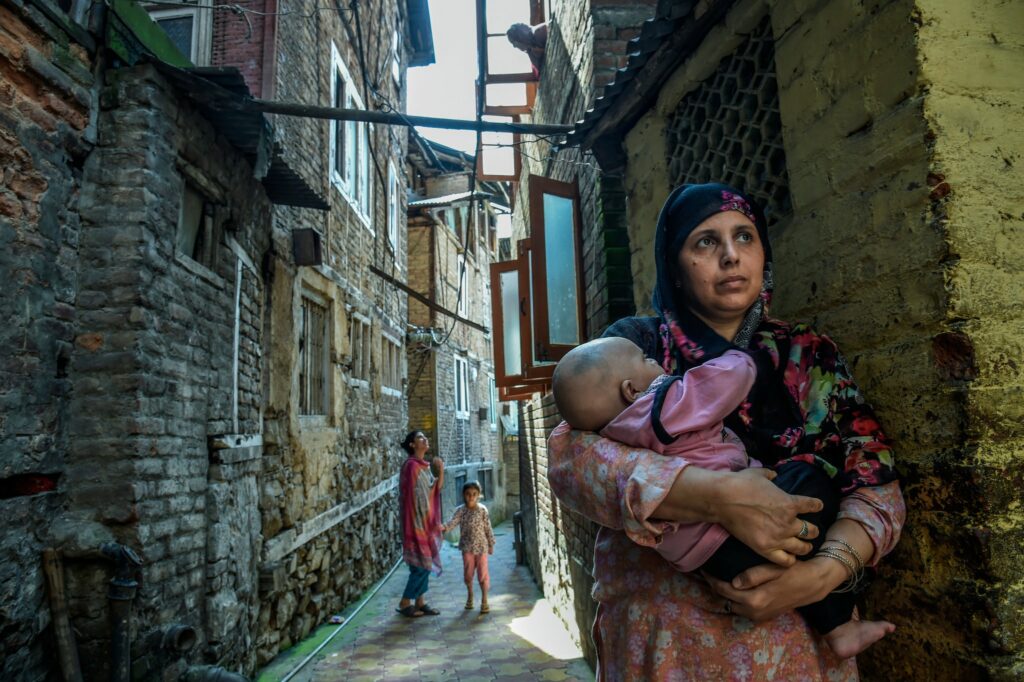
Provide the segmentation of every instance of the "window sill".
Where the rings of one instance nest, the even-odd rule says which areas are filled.
[[[381,391],[383,395],[391,396],[392,397],[401,398],[402,394],[400,390],[388,387],[382,387]]]
[[[461,412],[456,412],[456,419],[461,420],[468,421],[470,416],[468,412],[463,413]]]
[[[299,415],[299,423],[301,428],[308,428],[312,429],[319,428],[327,428],[331,426],[327,415]]]
[[[364,379],[353,379],[351,378],[346,381],[350,387],[356,388],[369,389],[369,381]]]

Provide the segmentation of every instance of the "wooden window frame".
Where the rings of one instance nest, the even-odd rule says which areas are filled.
[[[533,272],[540,274],[534,278],[532,295],[534,323],[531,329],[533,344],[531,357],[543,362],[556,362],[573,348],[585,341],[585,294],[582,272],[582,256],[581,222],[578,187],[575,182],[567,183],[531,174],[529,181],[529,196],[531,232],[530,258]],[[572,202],[573,240],[575,251],[576,298],[578,338],[576,344],[552,344],[549,334],[549,313],[547,305],[548,283],[546,272],[545,232],[543,198],[545,194],[566,198]]]

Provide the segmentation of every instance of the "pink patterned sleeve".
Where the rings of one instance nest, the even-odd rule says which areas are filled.
[[[623,530],[636,543],[647,546],[655,545],[662,534],[676,529],[676,523],[649,519],[654,511],[666,497],[671,487],[688,462],[681,457],[664,457],[646,449],[632,448],[590,432],[574,431],[563,421],[551,434],[548,441],[548,480],[556,496],[567,507],[605,527]]]
[[[860,488],[842,498],[837,518],[847,518],[858,522],[868,534],[875,548],[874,555],[867,565],[874,566],[895,547],[899,540],[906,516],[906,507],[898,482],[893,482],[882,485]]]

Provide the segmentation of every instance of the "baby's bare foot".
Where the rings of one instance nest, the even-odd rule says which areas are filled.
[[[839,657],[844,659],[857,655],[879,640],[896,629],[895,625],[886,621],[867,621],[851,620],[829,632],[825,638],[834,653]]]

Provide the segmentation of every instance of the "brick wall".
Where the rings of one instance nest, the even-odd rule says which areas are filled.
[[[194,185],[220,206],[213,219],[229,234],[250,264],[268,247],[270,206],[244,159],[218,139],[214,130],[147,66],[108,73],[97,150],[88,158],[80,207],[83,221],[77,347],[69,375],[74,385],[71,452],[77,465],[69,474],[71,511],[83,517],[118,527],[118,537],[139,549],[144,562],[136,609],[141,643],[157,629],[178,623],[195,627],[199,641],[194,655],[252,671],[256,662],[251,650],[260,529],[254,521],[257,446],[239,451],[218,465],[209,450],[209,438],[222,434],[259,432],[262,283],[223,242],[206,268],[178,251],[175,239],[185,181]],[[95,675],[107,664],[103,611],[83,613],[82,663]],[[135,669],[145,676],[184,664],[142,644],[133,650]],[[234,409],[233,346],[236,284],[239,278],[239,368],[237,426]],[[75,591],[102,600],[102,582],[91,591]]]
[[[52,528],[66,499],[71,385],[67,372],[74,345],[79,272],[77,258],[81,229],[77,205],[82,183],[82,166],[96,132],[87,125],[93,95],[92,58],[85,48],[37,10],[17,1],[0,6],[0,169],[0,269],[7,283],[0,297],[3,349],[0,376],[0,511],[5,519],[0,541],[0,678],[42,681],[46,677],[50,619],[40,558],[42,549],[51,542],[45,530]],[[38,495],[30,477],[42,475],[57,483],[56,491]]]
[[[560,618],[565,622],[593,665],[596,660],[590,633],[596,606],[590,598],[593,543],[596,527],[591,522],[561,507],[550,492],[546,476],[546,435],[560,422],[550,394],[523,404],[519,443],[520,461],[520,496],[527,537],[527,556],[532,571]],[[547,144],[538,141],[525,145],[524,176],[518,186],[514,222],[515,240],[530,235],[528,173],[577,184],[582,224],[582,264],[587,338],[598,337],[611,322],[633,313],[632,276],[626,225],[626,198],[620,178],[602,173],[591,153],[568,147],[553,153]],[[637,32],[641,23],[653,15],[655,3],[596,2],[586,3],[553,2],[553,16],[534,116],[535,121],[564,123],[579,120],[624,61],[625,42]]]
[[[409,348],[410,381],[417,376],[415,389],[410,392],[410,426],[424,430],[431,439],[433,453],[443,458],[448,468],[445,486],[445,504],[461,504],[461,493],[455,487],[457,474],[464,474],[467,481],[479,477],[481,465],[492,472],[493,490],[484,492],[492,520],[496,523],[505,517],[505,491],[498,429],[491,431],[489,418],[480,419],[479,410],[490,405],[490,381],[493,376],[491,336],[428,308],[419,302],[410,301],[410,323],[433,328],[433,341]],[[409,220],[409,286],[432,298],[449,311],[458,312],[460,295],[468,319],[490,327],[489,264],[494,257],[486,241],[471,229],[467,230],[468,248],[463,249],[457,236],[448,228],[437,224],[426,210],[417,209]],[[416,189],[429,198],[468,191],[471,175],[468,171],[422,176],[422,182]],[[456,390],[455,359],[457,355],[467,362],[468,418],[456,415]],[[466,289],[459,294],[459,274],[463,256],[466,263]],[[452,210],[469,204],[461,202],[444,210]],[[489,207],[485,201],[480,208],[489,213]]]

